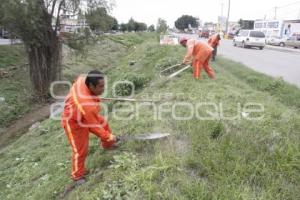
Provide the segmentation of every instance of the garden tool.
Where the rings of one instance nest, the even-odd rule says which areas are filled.
[[[144,141],[155,140],[165,138],[171,135],[168,133],[161,133],[157,132],[159,133],[148,133],[136,135],[126,135],[117,136],[117,142],[135,141]]]
[[[165,74],[168,72],[173,72],[175,68],[180,67],[184,65],[183,63],[178,63],[180,64],[176,64],[169,67],[161,71],[160,72],[159,76],[162,77],[164,73]]]

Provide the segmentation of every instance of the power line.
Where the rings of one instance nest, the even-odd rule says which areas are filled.
[[[282,17],[281,18],[289,16],[290,17],[292,17],[292,14],[295,19],[297,16],[297,12],[298,10],[300,15],[300,9],[298,8],[294,8],[296,9],[292,9],[288,11],[282,12],[281,13],[279,12],[278,16]],[[299,16],[298,17],[299,19]]]
[[[300,3],[300,1],[297,1],[295,2],[281,6],[276,7],[279,8],[281,8],[291,6],[289,5],[293,5],[299,3]]]
[[[285,8],[293,5],[298,4],[300,3],[300,1],[295,1],[295,2],[287,4],[280,6],[275,6],[274,9],[274,19],[277,19],[278,15],[278,11],[280,11]],[[267,12],[266,11],[265,16],[267,16]],[[288,11],[289,13],[292,11]],[[283,16],[281,15],[279,14],[279,16]]]

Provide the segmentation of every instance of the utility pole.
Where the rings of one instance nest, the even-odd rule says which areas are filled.
[[[275,6],[274,9],[275,12],[274,19],[278,18],[277,17],[277,8],[279,8]]]
[[[228,12],[226,22],[226,28],[225,33],[227,36],[228,30],[229,21],[230,11],[230,2],[232,1],[228,0]]]
[[[223,13],[224,3],[222,1],[221,6],[221,17],[223,17]]]
[[[224,21],[223,12],[224,4],[222,0],[221,7],[221,14],[219,20],[219,31],[223,31],[224,29],[223,30],[224,25]]]

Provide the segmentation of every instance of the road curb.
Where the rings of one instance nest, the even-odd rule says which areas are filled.
[[[278,51],[290,53],[295,53],[300,54],[300,50],[296,49],[289,48],[285,47],[279,47],[268,45],[265,46],[266,49]]]

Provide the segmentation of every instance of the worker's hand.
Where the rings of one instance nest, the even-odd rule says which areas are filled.
[[[106,141],[109,142],[116,141],[117,139],[115,135],[111,134],[110,133],[109,139]]]
[[[191,62],[187,60],[186,62],[185,60],[181,63],[184,65],[187,65]]]

